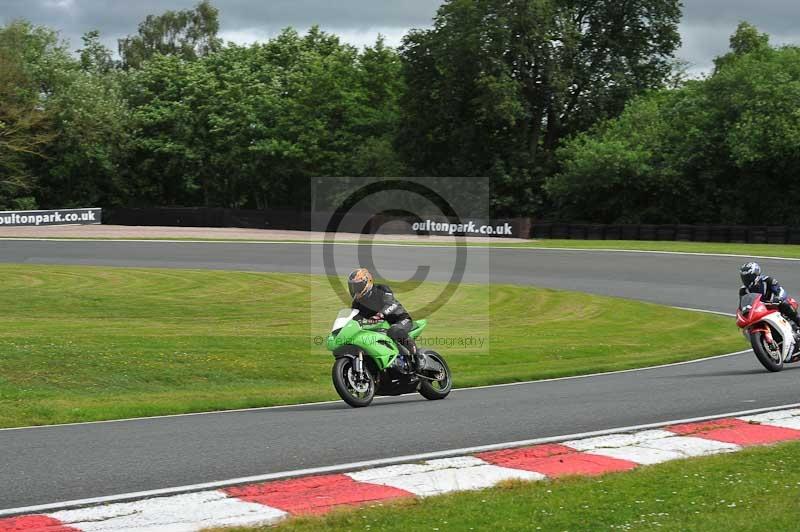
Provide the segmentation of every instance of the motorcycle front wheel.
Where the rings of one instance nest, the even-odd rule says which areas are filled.
[[[339,396],[349,405],[356,408],[368,406],[372,401],[375,395],[375,381],[370,373],[367,369],[360,376],[355,370],[353,363],[353,359],[348,357],[337,358],[332,369],[332,378],[334,386]]]
[[[784,364],[780,346],[779,344],[775,350],[769,346],[763,333],[757,332],[750,335],[751,346],[759,362],[770,372],[778,372],[782,370]]]

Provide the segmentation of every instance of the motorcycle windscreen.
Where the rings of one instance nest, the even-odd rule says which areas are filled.
[[[331,331],[333,332],[337,331],[341,329],[358,314],[358,310],[348,308],[340,310],[332,326]]]
[[[746,294],[741,298],[739,307],[742,314],[746,316],[752,309],[755,304],[760,300],[761,296],[760,294]]]

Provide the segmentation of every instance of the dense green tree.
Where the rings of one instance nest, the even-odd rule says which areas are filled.
[[[31,196],[35,185],[35,177],[29,170],[29,163],[32,158],[43,156],[42,149],[52,138],[54,134],[50,124],[50,117],[39,107],[36,99],[27,94],[19,88],[28,86],[30,82],[16,58],[5,47],[0,47],[0,209],[35,206]]]
[[[555,170],[554,151],[563,137],[584,130],[599,120],[618,114],[632,96],[663,85],[671,73],[673,53],[680,43],[677,27],[680,16],[679,0],[632,0],[627,2],[584,0],[447,0],[437,13],[432,30],[412,31],[404,40],[402,51],[408,88],[403,103],[403,128],[400,146],[413,169],[420,174],[482,176],[492,176],[497,213],[532,213],[539,201],[541,179]]]
[[[36,196],[42,206],[51,207],[113,206],[124,202],[126,185],[124,179],[127,174],[124,165],[129,139],[129,124],[128,109],[121,95],[119,74],[115,73],[107,75],[75,69],[70,71],[63,86],[51,97],[48,103],[58,135],[45,149],[46,158],[39,167],[40,182]]]
[[[359,144],[353,153],[349,167],[343,168],[341,173],[348,173],[355,176],[369,177],[400,176],[406,175],[406,168],[394,146],[401,119],[400,114],[399,100],[405,89],[404,79],[402,75],[402,65],[399,55],[395,49],[387,46],[380,36],[374,46],[365,48],[359,59],[360,69],[358,81],[364,93],[365,102],[362,108],[363,115],[356,131],[365,138],[364,142]]]
[[[702,101],[693,88],[688,87],[680,91],[655,93],[636,99],[619,118],[601,124],[588,133],[582,134],[567,142],[560,152],[563,162],[563,170],[557,177],[548,179],[546,189],[557,204],[559,217],[567,220],[612,223],[668,223],[678,221],[700,205],[694,204],[695,195],[691,183],[680,170],[684,156],[691,156],[679,148],[686,144],[679,136],[690,134],[673,115],[671,110],[701,112],[697,107],[698,100]]]
[[[120,145],[124,144],[126,107],[119,95],[117,74],[109,69],[110,54],[99,43],[97,33],[88,34],[80,61],[71,55],[53,30],[17,21],[0,29],[0,61],[6,65],[0,70],[4,88],[0,92],[0,114],[4,115],[4,136],[13,135],[10,152],[15,152],[11,167],[6,167],[4,178],[6,194],[14,198],[11,203],[28,206],[57,207],[100,204],[111,205],[119,201],[120,175]]]
[[[131,118],[133,125],[131,148],[127,161],[131,168],[130,192],[135,202],[158,205],[190,205],[197,204],[194,194],[199,187],[196,176],[199,159],[188,143],[197,132],[195,122],[199,117],[192,109],[194,103],[189,99],[190,83],[197,81],[197,72],[203,69],[199,63],[186,61],[176,56],[156,55],[140,69],[129,74],[124,89],[124,96],[131,107]]]
[[[769,224],[800,224],[795,205],[800,201],[800,81],[800,47],[772,48],[758,31],[746,24],[741,25],[731,40],[732,50],[719,61],[715,72],[706,79],[691,82],[681,89],[650,94],[632,102],[621,116],[571,140],[560,153],[563,160],[563,172],[548,181],[547,189],[557,203],[562,218],[598,221]]]
[[[43,163],[48,145],[59,135],[53,119],[53,111],[49,101],[62,80],[63,65],[69,62],[69,57],[59,42],[55,32],[23,22],[14,22],[0,28],[0,208],[30,208],[36,206],[35,193],[39,176],[34,165]]]
[[[192,9],[176,11],[167,11],[160,15],[149,15],[139,26],[137,35],[129,36],[119,40],[119,51],[124,68],[138,68],[147,60],[156,54],[173,55],[189,60],[205,56],[220,49],[223,44],[217,35],[219,30],[219,13],[209,0],[203,0]]]
[[[360,50],[315,27],[303,35],[289,28],[271,40],[242,47],[217,41],[217,11],[206,1],[193,10],[148,17],[128,43],[128,57],[118,64],[95,31],[85,34],[81,48],[72,55],[55,31],[19,21],[0,27],[0,208],[137,205],[197,205],[253,208],[309,208],[309,180],[317,176],[396,176],[411,172],[422,175],[491,176],[495,215],[535,215],[547,213],[564,219],[611,222],[800,223],[794,207],[800,199],[800,47],[771,47],[768,36],[743,22],[730,39],[730,51],[715,60],[715,70],[705,79],[685,81],[671,55],[677,45],[678,0],[449,0],[440,8],[431,30],[411,31],[399,52],[381,41]],[[773,188],[767,208],[752,209],[753,191]]]
[[[743,21],[738,25],[736,30],[729,40],[731,50],[727,53],[714,59],[716,69],[722,68],[729,62],[742,55],[758,51],[769,47],[769,35],[765,33],[761,33],[756,27],[747,22]]]
[[[112,53],[106,46],[101,43],[99,31],[94,30],[87,33],[82,36],[83,48],[78,50],[81,66],[84,71],[101,74],[105,74],[111,71],[115,66],[115,62],[112,57]]]
[[[741,22],[738,26],[736,32],[730,37],[730,43],[731,53],[738,55],[742,55],[764,49],[769,46],[769,35],[765,33],[761,33],[756,27],[747,22]]]
[[[138,70],[130,72],[125,93],[135,122],[132,157],[135,189],[140,190],[138,201],[150,203],[264,208],[270,206],[309,207],[308,179],[313,176],[361,174],[388,175],[402,170],[392,146],[399,113],[397,103],[401,89],[399,56],[380,41],[362,52],[340,42],[338,38],[313,27],[305,36],[288,29],[267,43],[248,46],[227,45],[223,50],[192,62],[176,56],[156,55]]]

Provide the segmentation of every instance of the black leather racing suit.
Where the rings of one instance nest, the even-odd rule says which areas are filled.
[[[416,352],[416,346],[413,340],[408,336],[413,327],[413,322],[410,315],[395,297],[391,289],[385,285],[375,285],[370,292],[361,298],[353,301],[352,308],[358,310],[360,317],[369,319],[376,317],[384,319],[389,323],[390,327],[387,334],[397,343],[405,347],[412,354]]]
[[[762,294],[762,300],[766,302],[779,303],[779,310],[783,316],[795,323],[800,327],[800,317],[796,308],[791,305],[787,299],[787,294],[784,288],[780,285],[776,279],[768,276],[763,276],[756,282],[749,286],[742,286],[739,291],[740,300],[745,294]]]

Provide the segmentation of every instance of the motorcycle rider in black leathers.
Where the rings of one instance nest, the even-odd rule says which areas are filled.
[[[760,265],[755,262],[748,262],[741,267],[740,272],[743,285],[739,291],[740,300],[746,294],[762,294],[762,301],[770,303],[778,303],[778,309],[784,317],[800,327],[800,319],[797,308],[790,303],[787,299],[787,294],[785,290],[778,282],[775,278],[763,275]]]
[[[390,327],[387,333],[401,348],[405,348],[410,355],[410,362],[414,365],[417,346],[409,334],[413,327],[413,322],[410,315],[395,297],[390,287],[383,285],[375,285],[371,274],[366,268],[361,268],[352,272],[348,278],[348,287],[350,295],[353,299],[352,308],[359,311],[359,316],[367,321],[373,323],[384,320],[388,322]]]

